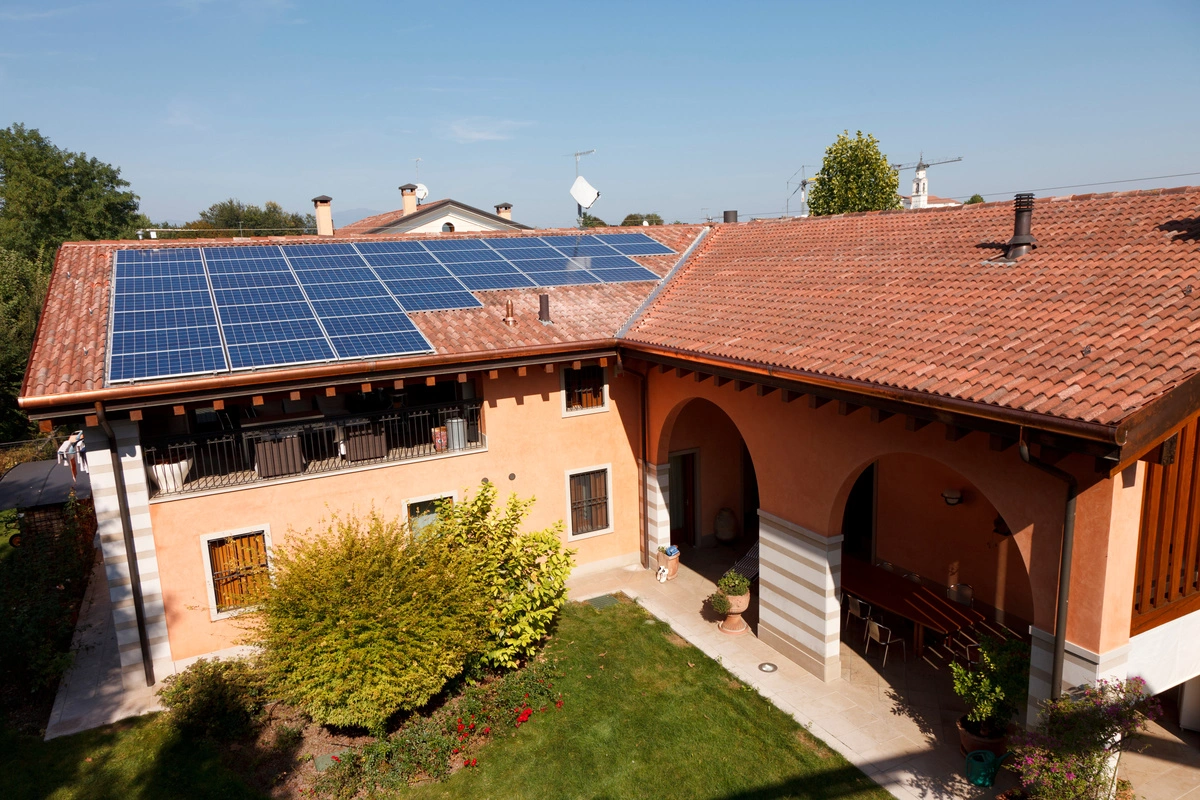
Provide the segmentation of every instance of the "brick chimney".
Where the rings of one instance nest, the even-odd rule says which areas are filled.
[[[331,205],[332,198],[326,195],[321,195],[313,198],[315,210],[317,233],[318,236],[332,236],[334,233]]]
[[[403,216],[409,216],[417,210],[416,185],[410,183],[399,187],[402,194],[403,206]]]
[[[496,214],[506,220],[512,220],[512,203],[502,203],[495,206]]]

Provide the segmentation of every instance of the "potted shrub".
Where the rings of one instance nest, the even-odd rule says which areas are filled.
[[[973,670],[956,663],[951,664],[955,692],[968,706],[968,712],[958,720],[961,750],[964,755],[977,750],[989,750],[999,757],[1007,751],[1007,738],[1012,718],[1025,706],[1028,688],[1029,648],[1024,642],[983,637],[979,644],[979,662]]]
[[[1039,725],[1014,746],[1014,758],[1009,767],[1019,774],[1026,797],[1036,800],[1105,800],[1133,793],[1117,780],[1116,770],[1120,753],[1131,746],[1148,721],[1158,716],[1161,710],[1158,701],[1147,691],[1145,681],[1136,676],[1127,680],[1100,680],[1094,685],[1086,686],[1042,703]]]
[[[750,630],[741,615],[749,608],[749,598],[750,582],[746,577],[730,569],[717,583],[718,590],[707,599],[716,613],[725,615],[725,619],[717,624],[720,631],[730,635],[741,635]]]
[[[680,550],[676,547],[659,546],[657,556],[657,567],[667,567],[667,574],[666,579],[669,581],[674,579],[677,575],[680,558]]]

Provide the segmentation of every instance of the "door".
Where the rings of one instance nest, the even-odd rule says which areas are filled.
[[[671,543],[680,546],[688,545],[693,546],[698,545],[698,530],[696,513],[697,489],[696,452],[686,452],[672,455],[669,459],[669,509],[671,525]]]
[[[843,520],[843,554],[866,563],[873,563],[875,516],[875,465],[872,464],[865,469],[853,486],[848,497]]]

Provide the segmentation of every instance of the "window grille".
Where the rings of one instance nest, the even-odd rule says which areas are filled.
[[[576,536],[609,528],[608,489],[608,469],[602,469],[570,476],[571,518],[571,535]]]
[[[208,551],[212,575],[212,582],[218,614],[253,605],[266,587],[269,576],[269,570],[264,532],[256,532],[214,539],[208,542]]]
[[[605,375],[604,368],[597,366],[584,366],[577,370],[568,368],[564,370],[564,384],[566,396],[566,410],[570,412],[604,407],[605,403],[604,389],[605,381]]]

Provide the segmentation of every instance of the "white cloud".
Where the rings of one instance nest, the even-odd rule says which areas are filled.
[[[486,117],[470,117],[457,120],[449,124],[446,137],[456,142],[466,144],[487,141],[499,141],[512,139],[516,131],[533,123],[498,119]]]

